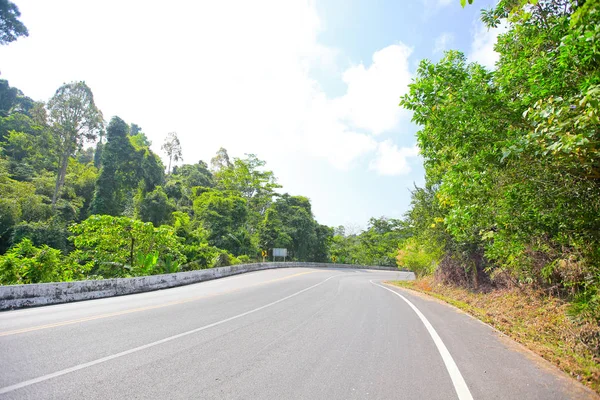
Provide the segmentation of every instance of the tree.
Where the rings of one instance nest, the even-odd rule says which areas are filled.
[[[63,186],[69,160],[86,140],[94,140],[103,125],[102,113],[96,107],[91,89],[83,82],[73,82],[60,87],[48,103],[49,118],[56,141],[56,145],[60,149],[59,158],[59,165],[54,192],[52,198],[52,204],[54,208],[60,196],[60,192]]]
[[[205,162],[201,160],[195,164],[185,164],[179,167],[174,167],[172,173],[172,177],[180,177],[184,184],[190,187],[210,187],[214,186],[214,181],[213,176]]]
[[[194,213],[198,220],[209,233],[209,243],[217,247],[230,251],[235,255],[243,254],[247,252],[249,246],[247,233],[244,228],[248,214],[246,201],[235,192],[228,192],[211,189],[204,192],[196,198],[193,205]]]
[[[25,238],[7,252],[4,256],[0,256],[0,284],[7,285],[36,283],[69,281],[83,279],[92,266],[92,263],[79,264],[73,256],[64,257],[59,250],[51,248],[46,245],[39,247],[35,247],[29,239]]]
[[[140,219],[145,222],[151,222],[155,226],[159,226],[170,223],[172,219],[172,214],[175,210],[174,204],[169,200],[162,187],[157,186],[154,190],[144,195],[143,192],[138,195],[137,214]]]
[[[210,163],[212,172],[215,173],[219,172],[224,169],[231,167],[230,159],[226,149],[222,147],[217,151],[217,154],[212,158]]]
[[[128,125],[120,118],[115,116],[111,120],[107,129],[107,141],[102,150],[102,158],[100,174],[96,183],[96,187],[91,207],[91,214],[102,214],[117,215],[121,213],[122,209],[122,197],[123,177],[121,171],[125,170],[125,177],[132,172],[128,166],[131,156],[135,151],[128,138]]]
[[[167,171],[167,175],[171,173],[171,165],[172,161],[177,162],[182,160],[182,150],[180,142],[176,132],[169,132],[161,148],[167,155],[169,160]]]
[[[10,86],[7,80],[0,79],[0,117],[5,117],[12,113],[21,113],[31,117],[30,110],[37,104],[32,99],[26,96],[18,89]]]
[[[21,15],[21,14],[17,6],[9,0],[0,0],[0,45],[4,45],[14,41],[19,37],[23,36],[27,37],[29,33],[24,24],[18,19]]]
[[[125,217],[117,217],[105,215],[94,215],[78,224],[74,225],[70,228],[74,235],[73,242],[77,250],[81,253],[80,258],[91,261],[95,264],[95,272],[107,277],[115,277],[131,275],[148,275],[155,271],[162,272],[165,268],[171,270],[173,264],[179,265],[185,261],[185,257],[182,253],[182,244],[171,227],[163,226],[156,228],[150,222],[144,222]]]
[[[278,247],[287,248],[291,258],[302,261],[322,261],[327,258],[329,241],[333,231],[329,228],[318,224],[313,217],[309,199],[302,196],[291,196],[285,193],[268,207],[260,224],[258,232],[260,245],[263,249]]]
[[[413,206],[408,218],[413,239],[403,243],[401,259],[416,261],[439,259],[436,276],[453,282],[477,287],[480,283],[498,276],[518,284],[530,284],[586,300],[600,297],[600,277],[598,249],[600,245],[600,130],[600,57],[599,2],[562,0],[524,1],[504,0],[482,14],[482,20],[491,28],[506,20],[508,31],[499,36],[494,49],[501,55],[494,72],[469,62],[460,52],[450,51],[437,63],[422,61],[409,91],[400,104],[413,112],[413,121],[422,126],[417,135],[426,170],[426,188],[413,191]],[[441,259],[435,255],[442,249]]]
[[[273,172],[264,169],[266,162],[259,159],[253,154],[247,154],[244,159],[239,158],[235,158],[232,164],[225,150],[221,149],[216,158],[221,160],[217,162],[219,168],[215,175],[216,187],[222,190],[237,192],[242,197],[246,200],[249,212],[248,224],[247,228],[249,232],[254,232],[272,201],[275,194],[275,189],[282,187],[277,182]]]
[[[142,128],[138,125],[134,123],[133,122],[130,126],[130,133],[132,136],[137,135],[137,134],[142,132]]]

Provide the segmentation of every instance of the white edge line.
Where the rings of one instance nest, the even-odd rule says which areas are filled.
[[[316,284],[273,302],[243,313],[188,331],[137,347],[101,358],[52,373],[28,380],[12,385],[0,388],[0,394],[4,394],[38,383],[80,370],[121,357],[165,343],[223,324],[262,310],[294,297],[318,286],[333,278],[343,275],[339,274],[330,277]]]
[[[389,288],[374,282],[370,280],[371,283],[389,291],[402,299],[410,306],[420,319],[426,328],[434,342],[442,358],[453,384],[459,400],[473,400],[473,398],[466,383],[449,351],[436,331],[429,321],[416,306],[405,297],[399,293]]]

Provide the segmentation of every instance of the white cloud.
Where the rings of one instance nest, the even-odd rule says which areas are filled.
[[[468,57],[469,61],[479,63],[490,69],[495,69],[495,64],[499,58],[499,54],[494,51],[494,46],[497,40],[498,35],[504,33],[508,30],[506,24],[504,23],[497,27],[489,29],[480,23],[476,26],[471,45],[471,49]]]
[[[375,171],[382,175],[386,175],[390,176],[397,175],[403,175],[408,174],[411,170],[408,162],[408,158],[415,157],[419,154],[419,150],[417,146],[399,148],[389,139],[378,144],[377,152],[377,156],[370,164],[370,169]]]
[[[444,32],[439,36],[435,39],[433,52],[434,54],[441,53],[442,53],[450,48],[449,47],[453,44],[454,40],[455,39],[453,34],[452,33]]]
[[[366,130],[375,135],[388,131],[396,127],[403,113],[403,109],[398,106],[401,95],[407,92],[411,77],[408,61],[412,49],[401,43],[396,45],[391,45],[374,53],[372,65],[367,68],[362,64],[350,68],[344,72],[343,79],[348,87],[346,95],[337,100],[345,113],[345,117],[354,127]]]

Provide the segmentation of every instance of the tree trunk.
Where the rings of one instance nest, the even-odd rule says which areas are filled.
[[[134,263],[134,258],[133,260],[134,252],[134,244],[135,240],[133,236],[131,238],[130,256],[130,265],[131,271],[133,271]]]
[[[69,154],[65,152],[61,157],[60,168],[58,172],[55,188],[52,199],[52,209],[54,210],[56,206],[56,203],[59,198],[60,189],[61,190],[65,180],[66,172],[68,166]]]

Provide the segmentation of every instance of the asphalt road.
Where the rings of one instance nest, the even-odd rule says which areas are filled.
[[[418,399],[564,399],[595,398],[594,394],[489,327],[445,304],[402,290],[381,285],[382,281],[410,278],[409,273],[362,270],[332,270],[295,268],[255,272],[173,289],[135,295],[0,313],[0,398],[13,399]]]

